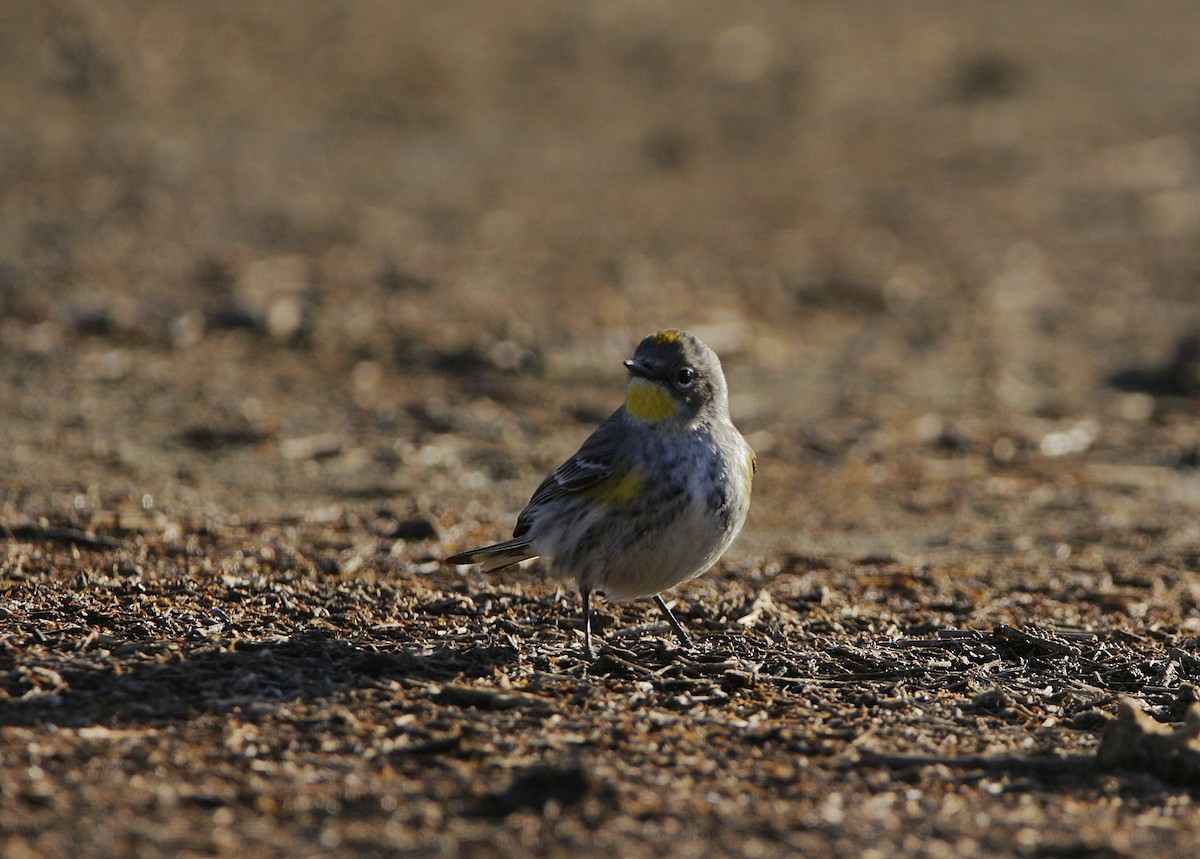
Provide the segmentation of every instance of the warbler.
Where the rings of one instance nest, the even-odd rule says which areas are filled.
[[[645,337],[625,365],[629,374],[624,403],[599,426],[577,452],[542,481],[517,520],[511,540],[449,556],[445,563],[457,565],[480,563],[486,573],[535,557],[542,557],[552,572],[576,581],[581,592],[585,653],[592,655],[591,598],[593,591],[618,600],[652,596],[684,648],[692,642],[660,594],[707,571],[729,547],[743,526],[749,507],[756,455],[730,420],[727,385],[718,356],[695,336],[683,330],[666,329]]]

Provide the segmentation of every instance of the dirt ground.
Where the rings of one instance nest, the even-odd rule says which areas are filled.
[[[1200,725],[1180,728],[1200,692],[1200,7],[1193,2],[850,2],[182,3],[57,1],[0,3],[0,857],[423,856],[1193,857],[1200,832]],[[725,360],[735,420],[759,453],[755,496],[745,533],[711,574],[671,594],[698,646],[682,652],[650,603],[600,604],[598,657],[581,657],[578,595],[534,564],[489,577],[438,563],[446,554],[505,537],[530,492],[622,399],[623,360],[643,333],[672,324],[698,332]]]

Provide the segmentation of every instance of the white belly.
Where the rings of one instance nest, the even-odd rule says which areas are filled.
[[[716,516],[705,506],[701,499],[688,507],[673,526],[657,534],[651,535],[611,558],[609,566],[593,585],[611,599],[626,599],[654,595],[706,572],[728,548],[740,527],[722,530]]]
[[[557,574],[576,579],[582,589],[602,591],[610,599],[629,599],[654,595],[704,573],[722,556],[742,528],[749,507],[750,477],[748,468],[740,467],[728,467],[725,504],[714,506],[710,469],[698,469],[688,477],[692,484],[681,494],[691,500],[671,519],[639,535],[639,518],[581,504],[577,498],[565,499],[559,509],[546,511],[547,519],[533,523],[533,547]]]

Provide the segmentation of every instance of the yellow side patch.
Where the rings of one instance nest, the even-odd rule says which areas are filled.
[[[746,465],[747,491],[749,492],[752,487],[754,474],[756,471],[756,456],[753,451],[748,451]]]
[[[677,404],[673,397],[659,385],[647,379],[636,377],[629,382],[627,391],[626,408],[630,415],[640,420],[652,422],[657,422],[669,419],[677,414]]]
[[[646,480],[646,475],[639,471],[631,471],[618,478],[611,478],[601,482],[587,491],[595,500],[598,505],[606,507],[616,507],[629,505],[639,498]]]

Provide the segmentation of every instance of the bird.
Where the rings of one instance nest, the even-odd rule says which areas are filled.
[[[624,365],[628,372],[624,402],[596,428],[577,451],[542,481],[517,519],[511,539],[446,557],[448,565],[479,564],[486,573],[540,556],[553,574],[576,581],[581,595],[585,655],[592,658],[591,598],[594,592],[611,601],[652,597],[684,649],[692,648],[691,638],[662,597],[663,592],[706,572],[727,550],[746,522],[757,461],[754,452],[730,419],[727,383],[717,354],[690,332],[672,327],[645,336]]]

